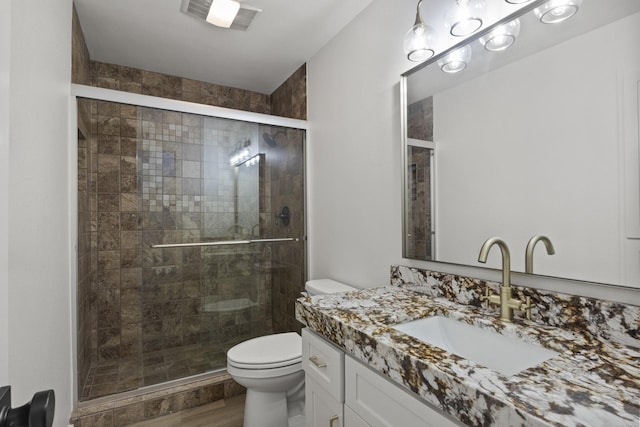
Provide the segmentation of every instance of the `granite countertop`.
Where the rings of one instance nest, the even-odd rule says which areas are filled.
[[[349,354],[467,425],[474,426],[612,426],[640,426],[640,349],[595,337],[586,331],[570,330],[547,326],[516,318],[513,323],[503,322],[493,312],[412,291],[401,287],[392,286],[335,294],[301,298],[296,303],[296,317],[309,328],[345,350]],[[390,326],[434,315],[441,315],[546,347],[559,353],[556,357],[509,377],[406,335]]]

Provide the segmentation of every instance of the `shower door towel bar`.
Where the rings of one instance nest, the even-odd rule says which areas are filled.
[[[294,241],[299,241],[299,238],[291,238],[270,238],[250,240],[240,240],[220,241],[206,242],[184,243],[161,244],[151,245],[151,248],[169,248],[190,247],[213,246],[236,245],[246,244],[263,243],[277,242]]]

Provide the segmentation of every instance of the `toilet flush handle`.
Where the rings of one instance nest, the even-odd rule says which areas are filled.
[[[310,362],[314,364],[315,366],[319,368],[323,368],[327,367],[327,364],[323,362],[319,361],[318,357],[314,355],[309,357]]]

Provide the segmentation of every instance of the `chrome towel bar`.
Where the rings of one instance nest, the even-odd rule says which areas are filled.
[[[216,241],[210,242],[179,243],[161,244],[151,245],[151,248],[169,248],[192,247],[215,246],[234,245],[275,242],[296,241],[296,242],[300,240],[299,238],[294,238],[291,237],[287,238],[267,238],[263,239],[243,240]]]

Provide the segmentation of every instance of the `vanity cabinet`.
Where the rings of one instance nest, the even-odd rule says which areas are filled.
[[[344,352],[337,347],[304,328],[302,332],[302,365],[305,372],[305,414],[307,427],[344,427],[343,409],[344,397]]]
[[[446,427],[463,425],[394,383],[350,356],[346,356],[342,350],[307,329],[303,329],[303,367],[305,371],[306,411],[307,427],[398,427]]]
[[[305,414],[307,427],[341,427],[354,424],[347,424],[344,419],[343,414],[343,403],[333,397],[316,381],[306,376],[305,381]],[[368,424],[360,424],[365,426]]]

